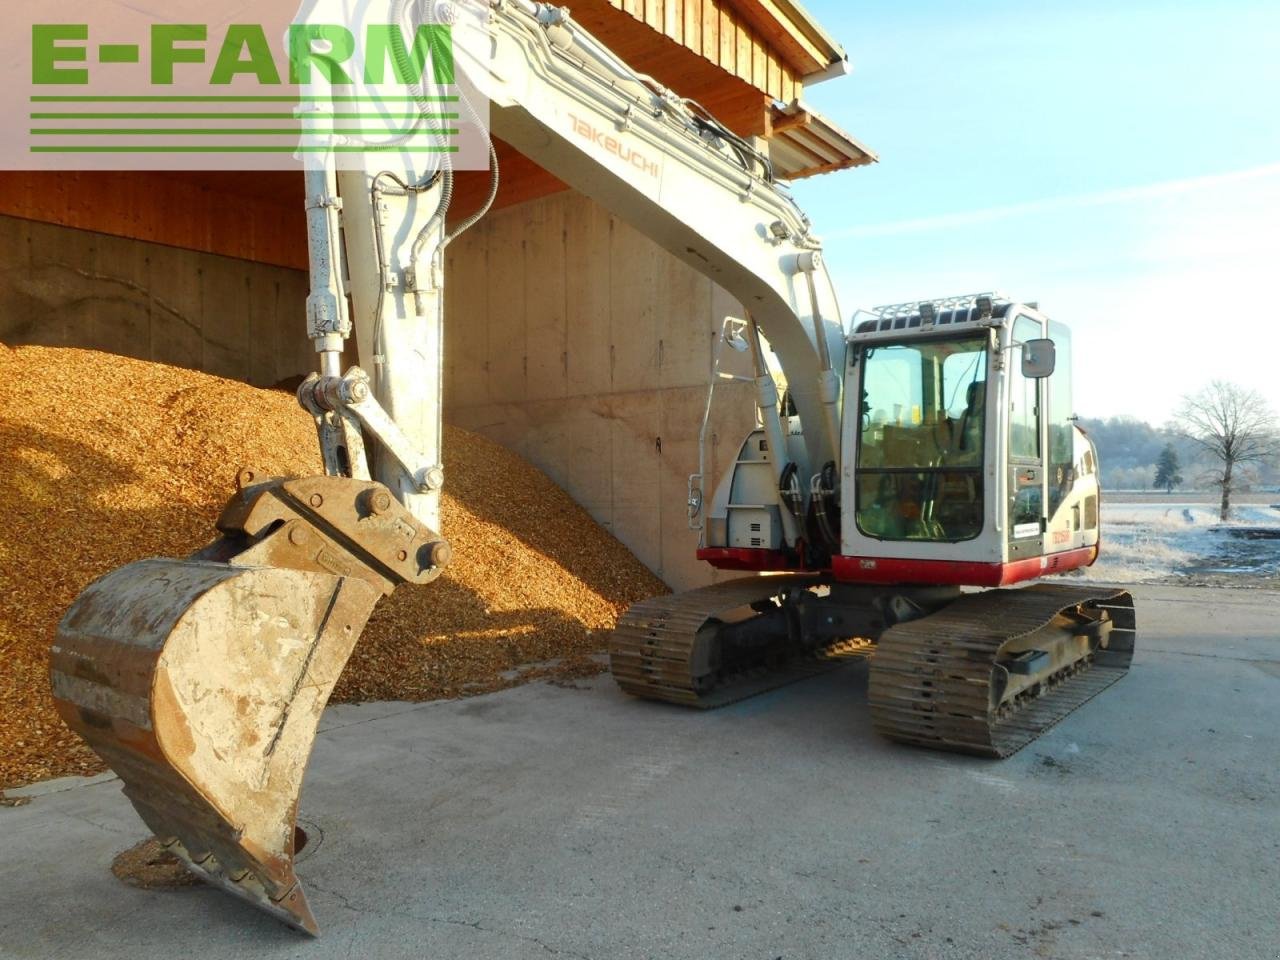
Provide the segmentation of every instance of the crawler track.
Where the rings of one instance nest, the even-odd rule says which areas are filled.
[[[1077,586],[1041,585],[1025,589],[992,591],[964,596],[936,614],[888,629],[881,637],[870,670],[869,697],[874,725],[880,733],[894,740],[928,748],[1002,758],[1020,749],[1128,672],[1134,649],[1135,615],[1129,592]],[[1005,699],[992,695],[997,661],[1008,646],[1069,632],[1101,613],[1111,621],[1107,645],[1054,673],[1018,696]]]
[[[788,591],[821,585],[821,580],[809,574],[743,578],[635,604],[622,616],[609,645],[612,674],[624,691],[640,697],[707,709],[723,706],[829,670],[848,659],[871,653],[870,643],[854,641],[821,647],[800,642],[784,633],[746,658],[739,657],[731,665],[723,662],[716,647],[715,625],[742,609],[777,597]]]

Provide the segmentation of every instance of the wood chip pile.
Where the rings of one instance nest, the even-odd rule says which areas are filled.
[[[145,556],[184,556],[212,539],[214,522],[241,466],[252,466],[260,476],[317,474],[319,461],[312,422],[288,392],[266,391],[201,373],[83,350],[0,346],[0,378],[7,392],[0,409],[0,689],[0,789],[56,776],[100,772],[102,764],[58,719],[49,694],[47,655],[60,617],[85,585],[114,568]],[[597,673],[606,634],[629,603],[664,592],[661,582],[553,482],[521,458],[480,437],[452,427],[446,431],[444,532],[454,546],[454,562],[442,579],[425,587],[405,587],[379,605],[336,689],[334,701],[425,700],[488,692],[538,677],[569,678]]]

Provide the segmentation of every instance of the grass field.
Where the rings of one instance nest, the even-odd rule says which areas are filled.
[[[1250,494],[1234,499],[1232,521],[1220,523],[1216,497],[1212,493],[1170,496],[1159,494],[1118,492],[1104,496],[1102,515],[1102,550],[1100,559],[1087,576],[1112,582],[1159,582],[1280,589],[1280,507],[1280,494]]]

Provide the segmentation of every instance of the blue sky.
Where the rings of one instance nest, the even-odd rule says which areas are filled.
[[[1157,2],[1042,4],[990,0],[913,2],[809,0],[807,6],[850,51],[854,75],[808,89],[804,99],[881,154],[880,165],[805,181],[795,191],[823,234],[847,313],[860,306],[995,289],[1040,305],[1076,332],[1076,411],[1085,416],[1134,415],[1163,424],[1184,394],[1217,377],[1258,389],[1280,411],[1280,60],[1280,4],[1255,2]]]

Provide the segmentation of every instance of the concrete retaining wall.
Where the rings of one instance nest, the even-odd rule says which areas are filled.
[[[697,442],[711,370],[713,345],[725,315],[742,316],[742,307],[718,287],[580,194],[563,193],[494,213],[451,249],[448,277],[446,415],[450,421],[485,434],[524,455],[548,473],[669,584],[680,589],[710,581],[710,570],[696,559],[697,536],[688,529],[686,508],[688,476],[697,470]],[[755,420],[750,387],[732,383],[719,396],[714,432],[712,476],[736,458],[739,444]]]
[[[268,387],[314,367],[313,351],[305,330],[306,274],[301,271],[0,215],[0,343],[86,347],[195,369]]]

